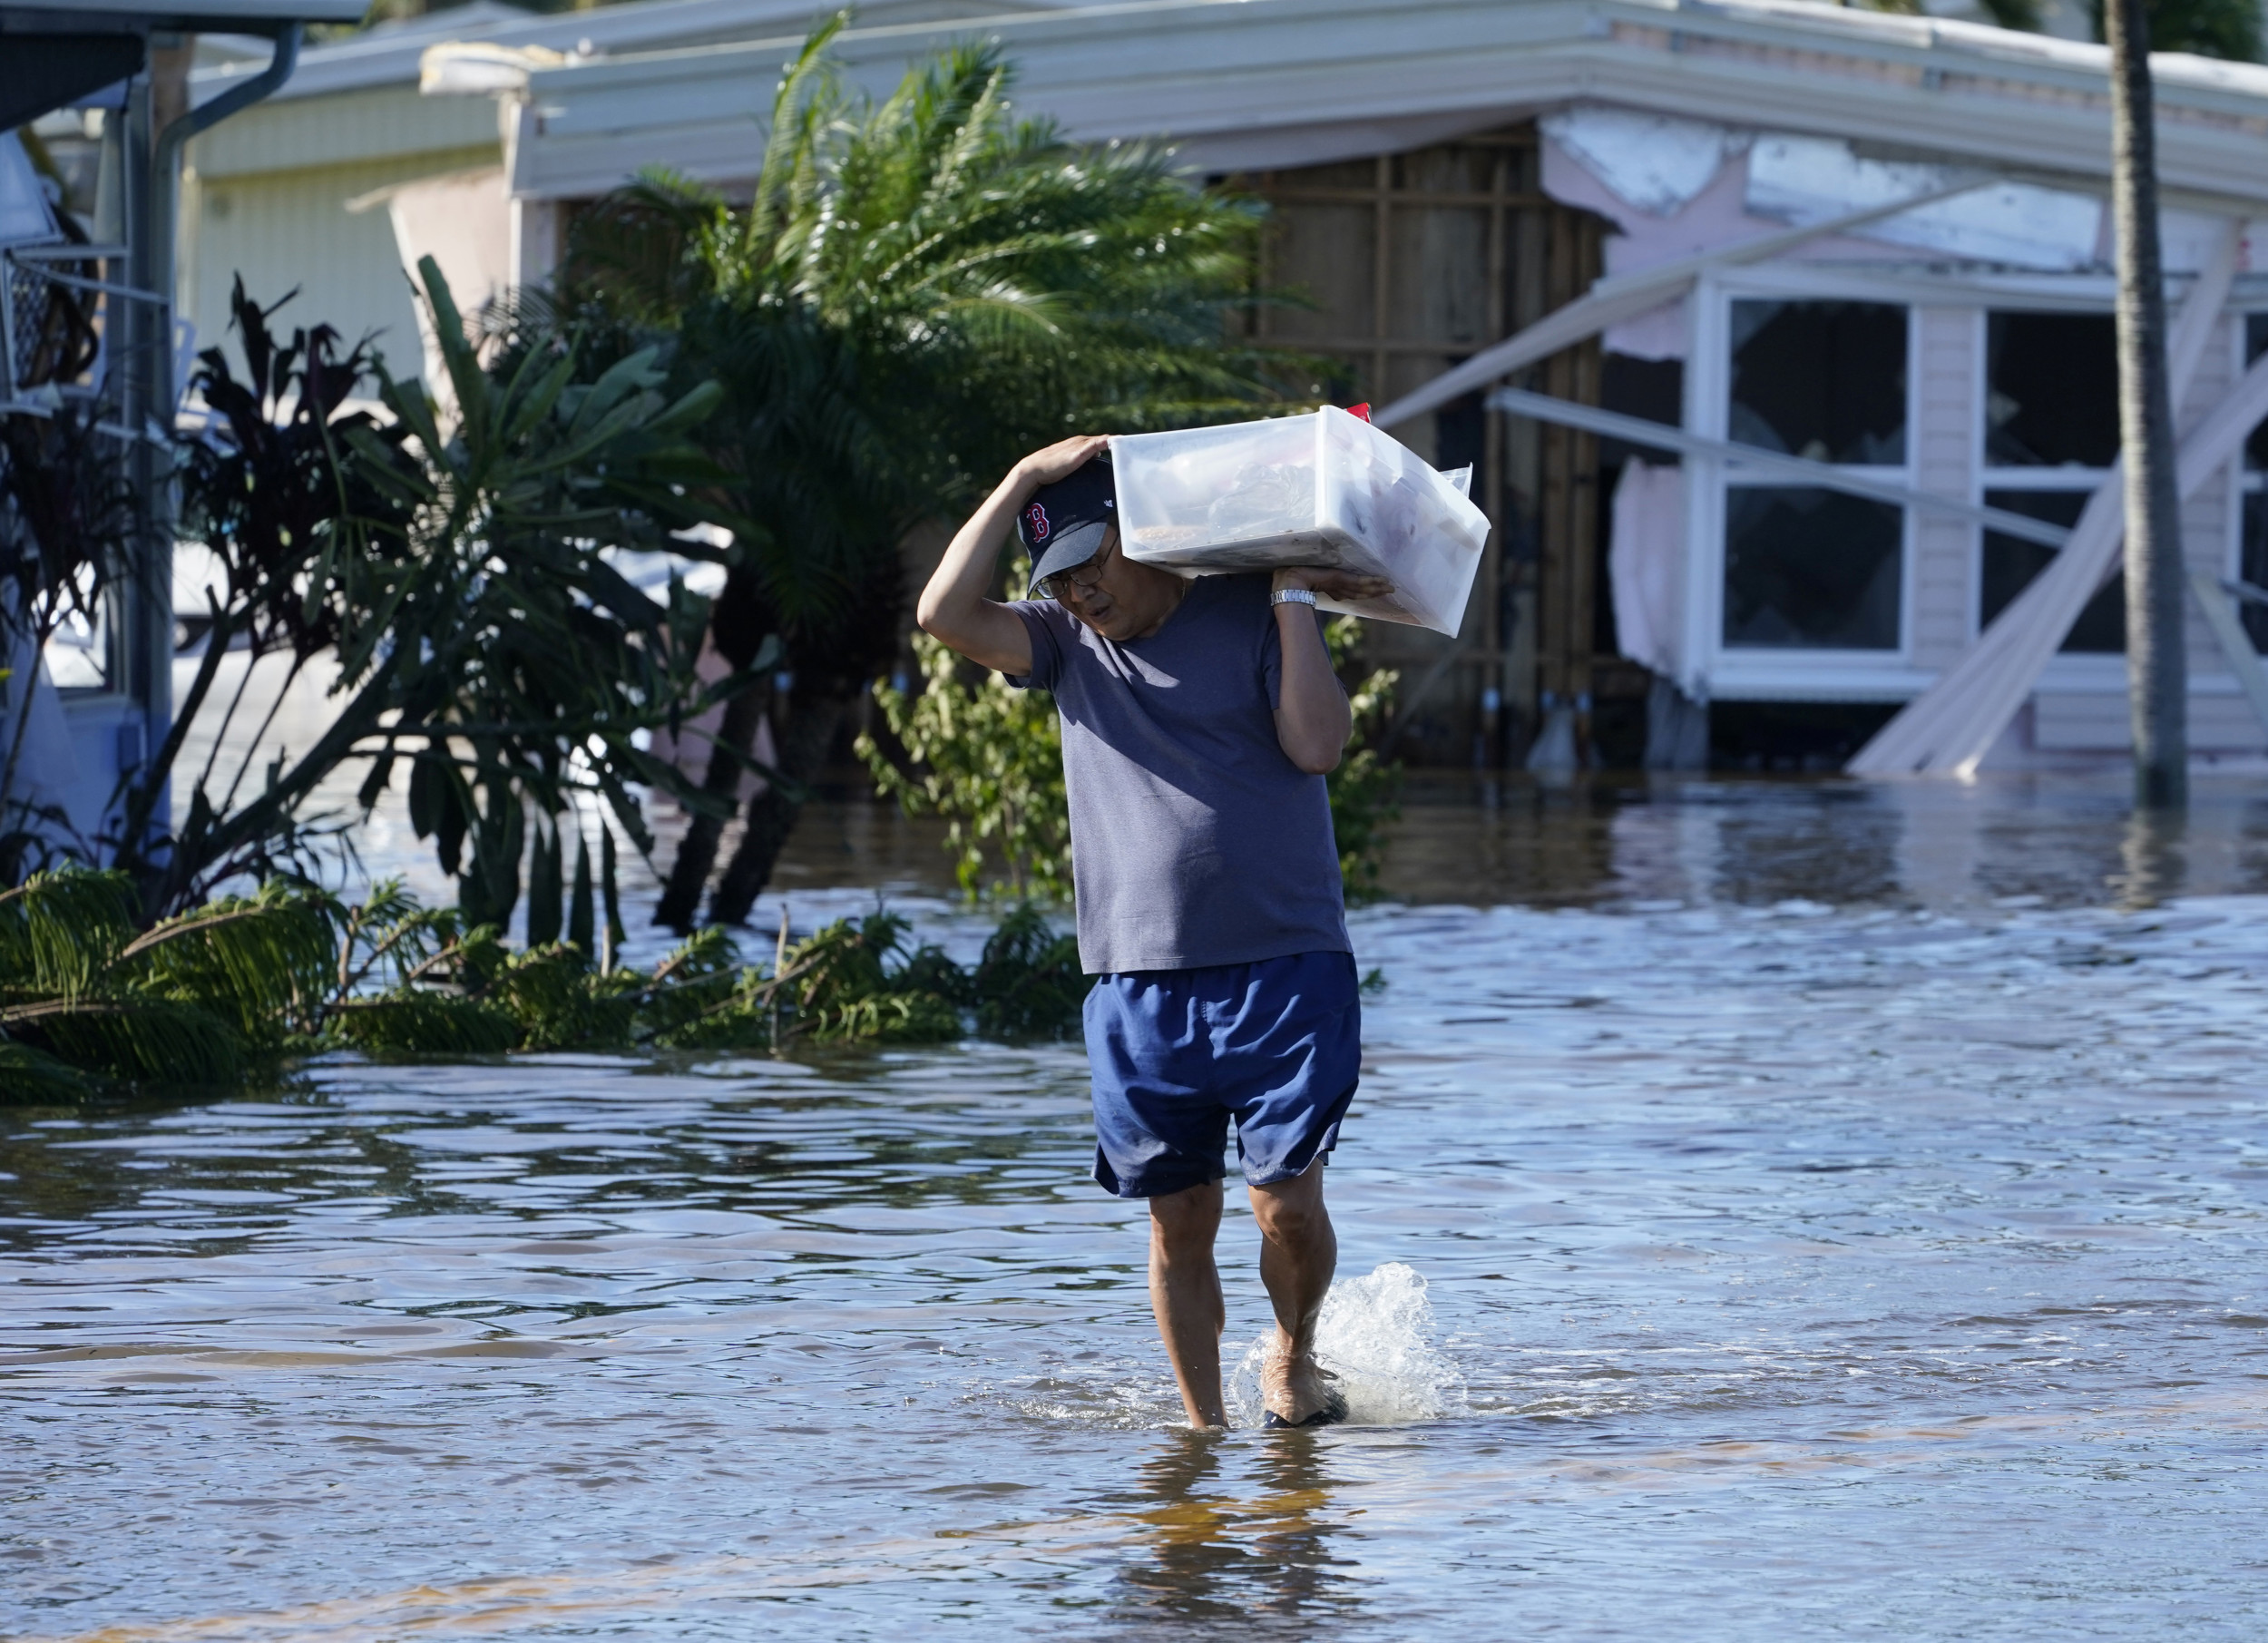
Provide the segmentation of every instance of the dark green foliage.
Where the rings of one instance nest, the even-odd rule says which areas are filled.
[[[904,945],[907,922],[879,910],[860,921],[836,921],[790,950],[781,976],[795,1009],[793,1026],[816,1040],[897,1042],[944,1042],[962,1037],[963,1027],[953,997],[934,989],[943,974],[934,948],[910,953]]]
[[[376,1054],[418,1054],[452,1057],[502,1054],[520,1046],[522,1023],[507,1011],[482,1001],[435,993],[410,993],[348,1002],[333,1012],[331,1034],[344,1045]]]
[[[763,635],[778,635],[795,683],[790,730],[710,911],[726,923],[746,915],[844,711],[895,658],[904,631],[900,546],[911,527],[964,510],[1027,451],[1076,431],[1116,431],[1225,420],[1275,404],[1281,357],[1233,345],[1229,315],[1248,306],[1259,207],[1216,189],[1189,187],[1167,152],[1137,145],[1080,147],[1011,111],[1009,66],[990,48],[959,48],[919,64],[879,103],[845,92],[826,54],[842,16],[814,32],[779,84],[754,196],[746,205],[657,173],[577,214],[560,280],[560,307],[631,344],[644,335],[668,337],[680,381],[713,380],[723,396],[696,436],[728,477],[717,489],[740,547],[711,623],[717,650],[739,670]],[[718,844],[718,828],[696,818],[660,907],[663,923],[690,929]]]
[[[212,413],[208,426],[178,445],[181,532],[212,549],[223,574],[200,619],[206,645],[163,741],[121,787],[114,834],[87,841],[0,803],[0,883],[58,854],[108,859],[129,874],[144,919],[197,905],[223,882],[309,876],[318,858],[338,854],[347,817],[316,812],[315,797],[343,767],[359,768],[363,810],[406,774],[413,827],[462,885],[468,924],[504,923],[517,904],[531,819],[542,850],[559,851],[556,818],[596,800],[641,850],[651,847],[638,792],[658,787],[699,807],[704,796],[638,743],[722,699],[694,671],[710,606],[675,582],[658,599],[633,588],[606,557],[616,547],[650,548],[703,516],[695,494],[721,473],[686,436],[719,398],[707,383],[670,392],[659,352],[547,325],[533,308],[475,337],[431,259],[418,271],[445,374],[446,415],[422,381],[394,379],[367,344],[349,349],[324,325],[278,335],[276,310],[233,291],[235,348],[202,352],[192,385]],[[107,445],[64,416],[34,428],[0,417],[0,484],[15,525],[0,531],[1,629],[92,613],[134,544],[132,499]],[[270,765],[242,735],[317,659],[335,656],[340,669],[333,719],[311,744]],[[249,682],[261,658],[284,659],[253,692],[216,688],[232,655]],[[200,768],[175,768],[196,741],[211,748]],[[187,795],[166,825],[165,798],[178,788]],[[12,753],[0,760],[0,800],[5,801]],[[362,410],[375,388],[386,418]]]
[[[1327,625],[1325,637],[1335,670],[1347,681],[1353,729],[1339,765],[1328,775],[1326,786],[1345,895],[1349,901],[1367,900],[1377,895],[1388,825],[1398,817],[1402,773],[1400,762],[1383,759],[1374,747],[1390,712],[1400,675],[1394,670],[1364,670],[1360,662],[1362,631],[1357,618],[1341,616]]]
[[[2263,51],[2262,15],[2255,0],[2150,0],[2147,9],[2150,51],[2178,52],[2242,62],[2260,62]],[[2015,31],[2038,32],[2047,19],[2043,0],[1979,0],[1980,7],[1994,24]],[[1859,8],[1917,15],[1931,15],[1922,0],[1857,0]],[[2103,0],[2087,0],[2087,12],[2094,39],[2106,40]]]
[[[621,915],[616,846],[611,830],[601,828],[601,884],[606,928],[604,942],[599,949],[603,968],[608,954],[619,950],[627,936]]]
[[[0,1100],[45,1103],[72,1101],[93,1091],[95,1086],[76,1069],[23,1043],[0,1038]]]
[[[277,336],[273,316],[290,298],[263,308],[237,281],[231,295],[233,326],[245,372],[238,377],[224,347],[204,349],[191,385],[213,413],[211,429],[180,445],[181,530],[213,551],[222,576],[205,610],[206,648],[176,705],[170,732],[126,789],[114,862],[133,877],[146,910],[155,915],[193,905],[210,885],[250,873],[263,877],[303,860],[322,840],[300,820],[307,801],[379,719],[392,672],[383,670],[346,696],[333,729],[283,766],[256,770],[249,750],[231,768],[219,752],[238,716],[255,717],[265,705],[239,689],[215,692],[225,658],[239,653],[249,670],[264,656],[286,658],[282,690],[357,626],[357,593],[392,557],[405,513],[348,451],[359,440],[384,467],[409,465],[399,435],[350,403],[367,395],[375,360],[367,343],[347,350],[327,325]],[[192,732],[201,733],[212,749],[187,783],[188,796],[169,830],[157,821]]]
[[[240,1042],[259,1051],[275,1052],[294,1036],[312,1031],[333,988],[338,954],[334,919],[339,909],[330,900],[270,885],[253,899],[226,898],[161,924],[123,948],[112,970],[117,984],[134,993],[182,1002],[226,1022]]]
[[[530,949],[552,945],[561,940],[563,924],[562,848],[558,834],[539,825],[530,844],[528,904],[525,934]]]
[[[1076,935],[1055,932],[1039,908],[1025,904],[1012,910],[988,942],[971,983],[979,1032],[988,1037],[1016,1038],[1053,1034],[1077,1020],[1092,981],[1080,969]]]
[[[585,954],[596,954],[593,890],[588,840],[578,834],[573,881],[568,913],[566,938],[568,943]]]
[[[2037,32],[2042,25],[2044,11],[2043,0],[1978,0],[1979,8],[1993,24],[2013,30]],[[1869,10],[1912,15],[1931,15],[1922,0],[1837,0],[1837,3]]]
[[[396,758],[409,759],[412,826],[460,883],[468,922],[505,924],[517,902],[530,831],[539,934],[560,932],[560,821],[581,794],[601,802],[641,850],[652,843],[634,787],[656,787],[699,808],[706,796],[639,746],[643,731],[678,727],[720,699],[694,672],[710,606],[674,580],[659,601],[631,584],[605,556],[612,546],[659,546],[664,533],[701,516],[686,491],[718,475],[686,437],[721,397],[713,384],[665,392],[667,373],[654,347],[618,355],[581,329],[558,329],[533,306],[506,316],[486,363],[434,260],[418,267],[455,413],[447,435],[423,384],[396,381],[379,366],[380,396],[421,456],[406,468],[365,434],[351,440],[367,473],[382,477],[406,517],[397,534],[408,550],[401,572],[366,590],[356,607],[380,616],[346,637],[340,654],[350,678],[389,667],[394,672],[376,773]]]
[[[218,1015],[191,1003],[145,996],[122,999],[85,998],[68,1005],[26,1006],[5,1012],[6,1031],[23,1033],[57,1060],[100,1078],[125,1081],[204,1086],[236,1083],[246,1069],[247,1054],[243,1042]]]
[[[2180,52],[2238,62],[2259,62],[2263,54],[2262,15],[2255,0],[2151,0],[2147,5],[2148,47],[2152,52]],[[2087,0],[2087,10],[2094,38],[2106,40],[2103,0]]]
[[[796,944],[782,938],[773,968],[745,967],[721,928],[696,934],[647,973],[597,962],[578,944],[552,943],[514,953],[490,925],[468,924],[461,909],[423,909],[393,882],[352,906],[316,890],[269,885],[256,896],[219,901],[136,934],[126,875],[74,869],[39,876],[0,896],[0,1100],[54,1100],[113,1084],[224,1088],[277,1071],[293,1057],[339,1048],[382,1055],[481,1056],[520,1051],[782,1050],[797,1039],[826,1043],[937,1042],[960,1038],[971,1023],[989,1036],[1022,1037],[1063,1032],[1075,1022],[1086,988],[1071,938],[1057,935],[1035,908],[1017,908],[988,944],[982,963],[965,971],[935,947],[907,948],[907,923],[885,911],[828,925]],[[582,922],[594,922],[587,855],[580,875]]]

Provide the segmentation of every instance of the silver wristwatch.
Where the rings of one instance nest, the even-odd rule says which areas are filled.
[[[1318,601],[1313,590],[1302,588],[1287,588],[1273,592],[1271,595],[1271,606],[1295,603],[1315,607]]]

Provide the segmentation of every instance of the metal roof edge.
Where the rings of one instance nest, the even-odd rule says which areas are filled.
[[[795,24],[798,30],[824,10],[815,0],[641,0],[636,3],[562,13],[535,13],[513,5],[515,15],[468,19],[461,9],[438,12],[308,49],[293,82],[276,95],[279,102],[417,83],[422,54],[434,45],[459,42],[541,46],[567,53],[587,39],[601,54],[625,49],[640,56],[671,49],[703,50],[700,41],[734,29],[736,17],[753,15],[752,29]],[[223,88],[246,72],[235,64],[213,64],[196,71],[191,81],[200,97]],[[1013,17],[1077,0],[988,0]],[[640,42],[655,42],[650,51],[639,49]]]
[[[2084,93],[2107,92],[2108,52],[2102,45],[1962,22],[1853,9],[1813,0],[1418,0],[1383,12],[1374,0],[1118,0],[1074,10],[1009,13],[956,22],[916,22],[850,28],[837,40],[839,55],[866,59],[894,44],[994,35],[1003,46],[1066,34],[1149,34],[1168,19],[1184,27],[1321,24],[1335,18],[1409,27],[1422,17],[1470,14],[1483,33],[1500,38],[1518,36],[1533,44],[1593,36],[1618,24],[1663,30],[1693,44],[1716,39],[1765,46],[1794,47],[1927,70],[1986,74]],[[705,76],[744,70],[749,62],[796,46],[802,34],[784,34],[723,44],[595,57],[531,73],[531,87],[546,92],[694,72]],[[2268,112],[2268,65],[2230,63],[2183,54],[2153,54],[2153,69],[2162,105]]]

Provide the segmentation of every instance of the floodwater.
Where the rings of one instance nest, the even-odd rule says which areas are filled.
[[[1359,960],[1386,982],[1366,1006],[1365,1082],[1330,1179],[1343,1262],[1327,1336],[1367,1423],[1319,1433],[1187,1434],[1147,1315],[1139,1218],[1090,1186],[1082,1066],[1073,1048],[983,1046],[780,1061],[547,1058],[469,1067],[325,1064],[259,1100],[0,1113],[0,1635],[20,1639],[897,1637],[914,1629],[991,1637],[2254,1638],[2268,1631],[2268,1072],[2262,1061],[2268,819],[2242,782],[2207,789],[2184,828],[2129,830],[2115,787],[1683,784],[1425,794],[1401,830],[1388,904],[1355,914]],[[938,898],[920,833],[850,803],[821,808],[782,879],[797,925],[871,903],[874,884],[962,946],[982,929]],[[1266,1322],[1246,1216],[1224,1229],[1232,1365]]]

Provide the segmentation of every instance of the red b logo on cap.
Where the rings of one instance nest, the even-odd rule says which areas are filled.
[[[1050,533],[1051,527],[1042,505],[1034,502],[1026,512],[1031,540],[1035,543],[1044,541]]]

